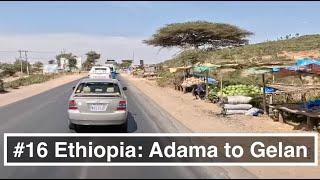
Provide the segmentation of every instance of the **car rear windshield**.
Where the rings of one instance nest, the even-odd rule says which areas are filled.
[[[108,73],[108,68],[94,68],[93,72],[98,74],[101,73]]]
[[[87,82],[79,84],[75,92],[75,94],[107,94],[116,95],[120,95],[120,89],[118,85],[114,83],[110,82]]]

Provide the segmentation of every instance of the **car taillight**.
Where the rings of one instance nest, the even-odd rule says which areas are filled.
[[[76,100],[70,100],[69,103],[69,108],[70,110],[74,110],[78,109],[77,106],[76,102],[74,101]]]
[[[126,101],[119,101],[119,104],[117,108],[118,111],[122,111],[126,110]]]

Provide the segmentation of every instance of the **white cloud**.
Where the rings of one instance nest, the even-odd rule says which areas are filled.
[[[19,49],[23,49],[36,52],[29,52],[30,61],[33,62],[40,59],[42,62],[46,62],[47,60],[54,59],[55,55],[64,49],[68,52],[71,52],[79,56],[85,57],[85,53],[91,50],[101,53],[102,60],[109,59],[114,59],[118,60],[125,59],[131,59],[134,51],[135,64],[141,59],[145,60],[145,63],[156,63],[168,59],[177,52],[177,49],[161,49],[149,46],[142,43],[142,40],[148,37],[121,37],[97,35],[89,35],[70,33],[64,33],[62,34],[14,34],[0,35],[0,61],[12,61],[19,56],[18,51]],[[5,51],[11,51],[9,52],[3,52]]]

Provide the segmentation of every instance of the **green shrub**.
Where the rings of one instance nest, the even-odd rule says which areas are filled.
[[[3,92],[4,90],[4,84],[3,80],[0,79],[0,92]]]
[[[159,78],[156,81],[158,85],[158,86],[163,87],[170,85],[172,85],[175,77],[174,73],[171,73],[167,71],[164,71],[159,74]]]
[[[30,75],[30,76],[18,79],[4,84],[4,88],[11,88],[16,89],[20,87],[21,86],[29,86],[27,85],[42,83],[51,79],[53,79],[57,76],[53,74],[44,75],[42,74],[33,74],[35,75]]]

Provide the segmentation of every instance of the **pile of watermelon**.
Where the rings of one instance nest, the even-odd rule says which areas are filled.
[[[241,85],[231,85],[224,88],[222,90],[222,96],[235,96],[239,95],[248,96],[254,96],[262,93],[261,89],[257,86],[251,85],[245,85],[239,84]],[[220,96],[221,94],[221,93],[219,94]]]

